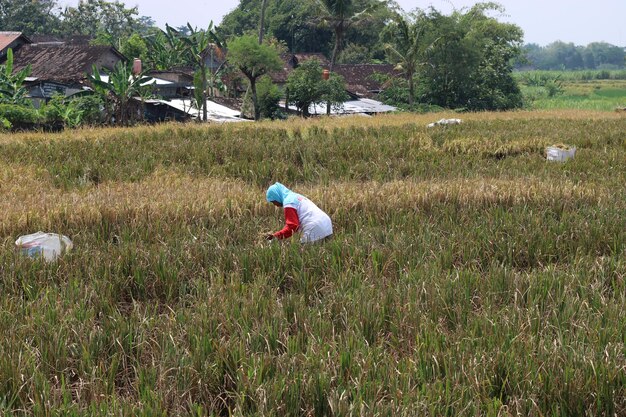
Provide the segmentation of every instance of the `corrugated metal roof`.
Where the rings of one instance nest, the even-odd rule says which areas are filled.
[[[240,118],[241,112],[229,108],[211,101],[207,99],[207,108],[208,120],[216,122],[244,122],[248,120]],[[146,103],[167,105],[188,114],[194,118],[200,118],[202,111],[192,106],[191,100],[185,99],[162,100],[158,99],[151,99],[149,100],[145,100]]]
[[[153,85],[163,86],[166,85],[173,85],[174,83],[170,81],[162,79],[155,77],[149,77],[152,78],[150,81],[145,82],[141,84],[142,86]],[[107,75],[102,75],[101,73],[100,78],[102,82],[108,83],[109,81],[109,76]]]
[[[390,106],[378,101],[370,99],[358,99],[358,100],[345,101],[339,109],[331,108],[331,115],[354,114],[372,114],[392,112],[397,110],[397,107]],[[326,115],[326,104],[312,104],[309,108],[309,114],[314,115]],[[296,111],[298,110],[295,106],[289,106],[289,109]]]

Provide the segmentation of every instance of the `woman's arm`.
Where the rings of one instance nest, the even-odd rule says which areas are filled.
[[[296,209],[291,207],[287,207],[284,209],[285,221],[285,225],[283,229],[273,234],[274,237],[278,239],[285,239],[290,237],[296,232],[300,225],[298,214]]]

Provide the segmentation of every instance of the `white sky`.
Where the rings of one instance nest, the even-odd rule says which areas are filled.
[[[515,23],[523,29],[525,35],[524,42],[546,45],[557,40],[572,42],[577,45],[586,45],[592,42],[606,41],[614,45],[626,47],[626,0],[597,0],[593,1],[575,0],[499,0],[506,10],[506,16],[497,17],[499,20]],[[161,28],[168,22],[171,26],[180,26],[189,22],[197,28],[206,27],[212,19],[217,25],[225,15],[239,4],[239,0],[151,0],[122,0],[128,7],[139,6],[139,14],[152,17]],[[396,0],[407,11],[417,8],[426,8],[431,5],[445,13],[449,13],[452,9],[451,3],[458,9],[473,5],[477,1],[465,0]],[[60,0],[58,4],[75,6],[79,0]]]

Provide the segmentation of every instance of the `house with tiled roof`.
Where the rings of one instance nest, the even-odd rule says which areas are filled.
[[[20,32],[0,32],[0,60],[4,60],[6,56],[8,49],[14,50],[19,49],[22,45],[31,43],[31,40]]]
[[[388,64],[336,64],[333,71],[340,75],[344,78],[347,92],[355,98],[373,98],[382,91],[384,87],[383,83],[377,75],[392,77],[397,77],[401,75],[400,72],[394,69],[394,65]],[[299,53],[297,54],[286,54],[281,57],[284,64],[282,69],[270,74],[273,82],[281,87],[285,85],[289,76],[292,71],[304,62],[315,59],[319,62],[323,69],[330,69],[330,62],[322,53]]]
[[[311,60],[317,60],[323,68],[330,68],[330,62],[323,53],[297,53],[293,54],[294,62],[295,66],[300,65],[305,62]]]
[[[401,73],[391,64],[341,64],[334,67],[335,72],[344,78],[346,85],[346,90],[353,95],[357,97],[371,98],[383,91],[384,85],[379,76],[388,77],[400,77]]]
[[[56,94],[68,96],[85,89],[88,85],[87,74],[91,72],[94,65],[98,68],[112,69],[116,63],[127,59],[114,48],[109,46],[93,45],[80,41],[71,41],[67,42],[54,40],[38,43],[27,43],[22,45],[14,51],[14,69],[18,71],[30,65],[31,72],[26,81],[30,96],[36,106],[42,101],[46,101]]]
[[[92,72],[93,64],[98,68],[112,69],[117,62],[124,61],[125,57],[113,47],[97,45],[64,43],[57,43],[51,44],[45,43],[43,44],[27,44],[18,49],[14,54],[14,64],[16,71],[29,65],[31,66],[31,78],[48,81],[55,81],[63,83],[83,83],[87,78],[86,74]]]
[[[14,47],[14,67],[16,72],[30,65],[31,72],[26,81],[30,97],[36,107],[42,102],[46,102],[56,94],[70,96],[90,87],[87,74],[91,74],[93,66],[100,70],[104,69],[111,70],[118,62],[128,60],[112,46],[91,45],[87,39],[77,38],[66,40],[48,36],[30,39],[17,32],[0,32],[0,52]],[[153,78],[155,99],[145,103],[149,108],[154,108],[155,119],[187,117],[192,113],[191,104],[194,88],[193,83],[194,71],[189,68],[173,68],[162,71],[152,71],[147,74]],[[348,92],[356,104],[351,112],[360,112],[363,103],[356,103],[357,100],[373,97],[382,90],[381,81],[372,76],[376,73],[391,75],[395,72],[392,65],[335,65],[335,72],[345,77]],[[270,74],[273,81],[281,87],[286,84],[289,74],[302,63],[315,59],[326,69],[331,65],[325,55],[318,53],[283,54],[283,69]],[[208,69],[216,71],[227,63],[227,57],[219,47],[207,48],[204,56]],[[237,71],[227,71],[221,80],[230,90],[229,96],[241,96],[246,89]],[[241,100],[222,97],[213,97],[212,105],[221,109],[215,111],[220,117],[228,109],[238,113],[241,105]],[[175,111],[174,117],[166,112]],[[228,117],[238,117],[228,113]],[[370,114],[375,111],[362,111]],[[4,60],[0,56],[0,65]],[[223,95],[215,91],[218,96]]]

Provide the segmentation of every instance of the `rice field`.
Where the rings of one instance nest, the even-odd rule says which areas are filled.
[[[180,125],[0,135],[0,411],[2,416],[510,416],[626,416],[626,114],[614,112],[552,110],[523,112],[464,114],[462,125],[427,129],[425,124],[455,114],[409,115],[273,122],[226,126]],[[295,240],[271,245],[259,237],[282,226],[282,211],[265,202],[265,188],[276,180],[311,198],[334,219],[335,239],[321,245],[302,246]],[[65,234],[73,240],[75,249],[54,264],[23,258],[14,249],[16,237],[39,230]],[[564,163],[546,162],[545,147],[559,142],[577,146],[576,158]]]
[[[597,111],[611,111],[626,108],[626,79],[599,80],[593,79],[574,79],[576,72],[557,72],[555,76],[563,76],[563,93],[549,98],[545,87],[533,87],[523,86],[522,90],[531,108],[541,110],[571,109]]]

